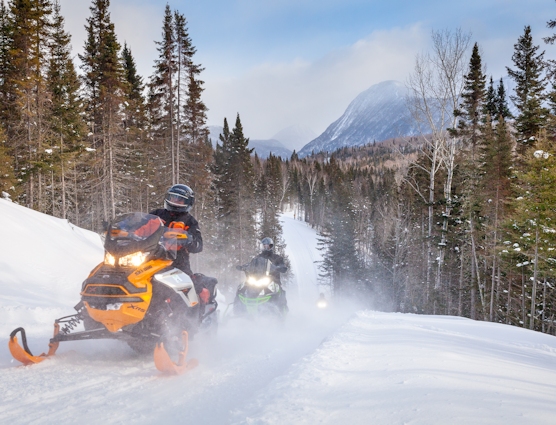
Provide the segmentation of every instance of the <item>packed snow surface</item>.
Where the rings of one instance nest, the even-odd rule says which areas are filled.
[[[72,313],[83,280],[93,266],[103,258],[99,236],[66,223],[0,199],[0,215],[6,223],[0,229],[0,363],[0,424],[183,424],[505,424],[555,424],[556,412],[556,338],[507,325],[477,322],[462,318],[374,312],[334,303],[325,311],[314,307],[318,295],[316,262],[320,259],[315,232],[290,214],[283,216],[284,234],[294,275],[288,291],[291,313],[284,324],[224,320],[216,336],[198,335],[191,344],[191,356],[197,358],[201,365],[184,376],[164,377],[156,371],[151,356],[139,356],[119,341],[92,341],[61,344],[56,356],[34,366],[21,366],[11,359],[7,346],[9,332],[18,325],[27,328],[30,348],[38,353],[46,349],[54,318]]]

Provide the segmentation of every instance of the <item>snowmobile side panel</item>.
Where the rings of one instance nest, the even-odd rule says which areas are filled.
[[[188,349],[188,333],[184,330],[182,333],[182,337],[184,349],[179,352],[178,363],[174,362],[166,351],[162,342],[156,344],[154,351],[154,360],[156,368],[162,373],[172,375],[180,375],[194,368],[198,365],[198,361],[194,359],[187,361],[186,357]]]
[[[175,268],[168,271],[154,275],[154,278],[159,282],[170,288],[181,297],[188,307],[193,307],[199,304],[199,299],[195,290],[193,282],[189,276],[179,269]]]

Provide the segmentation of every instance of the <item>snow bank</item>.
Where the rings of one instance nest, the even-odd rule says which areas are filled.
[[[73,313],[72,307],[78,302],[81,285],[91,269],[102,260],[103,254],[102,242],[98,234],[76,227],[67,221],[46,215],[5,200],[0,199],[0,215],[2,222],[0,229],[0,313],[2,317],[0,331],[12,330],[14,325],[21,326],[23,318],[26,323],[39,325],[47,321],[50,332],[54,317]]]
[[[288,374],[276,380],[245,413],[245,421],[240,423],[277,425],[282,424],[437,424],[554,424],[556,415],[556,339],[550,336],[504,325],[472,321],[464,318],[361,312],[310,356],[293,367]]]

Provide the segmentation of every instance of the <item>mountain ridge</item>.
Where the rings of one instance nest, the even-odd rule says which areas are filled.
[[[372,86],[358,95],[348,106],[342,116],[331,124],[322,134],[303,147],[299,152],[299,156],[306,156],[314,152],[327,151],[331,152],[346,146],[362,146],[367,144],[397,137],[412,136],[419,134],[417,124],[412,118],[409,110],[406,105],[406,98],[408,90],[403,83],[393,80],[387,80]]]

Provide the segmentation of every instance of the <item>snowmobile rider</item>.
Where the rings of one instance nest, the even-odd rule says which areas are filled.
[[[164,202],[164,208],[155,210],[149,213],[160,217],[166,227],[173,227],[182,229],[188,231],[188,237],[184,245],[178,247],[177,258],[172,265],[190,276],[194,284],[196,291],[205,304],[212,302],[215,296],[215,287],[217,283],[216,279],[205,276],[199,273],[193,273],[191,269],[190,260],[190,254],[195,253],[200,253],[203,249],[203,242],[201,233],[198,222],[190,213],[194,204],[195,198],[193,190],[188,186],[181,184],[177,184],[170,187],[166,194]]]
[[[283,257],[275,253],[274,252],[274,243],[272,239],[268,237],[264,237],[261,242],[262,248],[262,252],[257,256],[270,260],[273,266],[270,271],[270,275],[273,277],[273,281],[281,286],[282,286],[281,282],[280,273],[287,273],[287,268],[284,262]]]
[[[281,282],[280,273],[287,273],[287,267],[282,256],[274,253],[274,242],[270,237],[266,237],[261,240],[262,251],[256,258],[263,258],[269,260],[272,264],[269,273],[272,277],[274,282],[280,286],[282,295],[281,303],[287,310],[287,303],[286,294]],[[242,266],[237,266],[236,269],[241,270],[246,270],[250,263]]]

